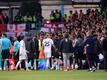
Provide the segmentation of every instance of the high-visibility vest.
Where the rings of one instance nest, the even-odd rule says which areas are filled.
[[[36,16],[33,16],[32,18],[33,22],[36,22]]]
[[[33,20],[31,16],[29,16],[29,21],[32,22]]]
[[[19,19],[17,15],[15,18],[15,22],[16,20],[18,23]]]
[[[59,13],[55,13],[56,18],[57,20],[60,16],[60,14]]]
[[[64,18],[64,20],[68,21],[68,19],[65,15]]]
[[[52,20],[56,19],[54,17],[54,16],[51,15],[50,18]]]
[[[27,21],[27,17],[25,16],[23,16],[22,19],[23,22],[26,22]]]

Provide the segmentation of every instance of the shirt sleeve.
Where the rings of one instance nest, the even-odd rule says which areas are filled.
[[[52,41],[51,39],[51,44],[54,45],[53,39]]]

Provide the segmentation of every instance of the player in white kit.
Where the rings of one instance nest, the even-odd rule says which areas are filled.
[[[51,50],[52,46],[55,48],[54,44],[52,39],[51,39],[49,34],[46,34],[46,37],[43,41],[43,47],[46,61],[46,69],[50,68],[50,62],[49,59],[50,61],[52,51]]]

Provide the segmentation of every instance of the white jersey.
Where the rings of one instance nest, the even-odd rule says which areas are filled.
[[[47,53],[51,53],[51,49],[53,44],[53,40],[49,38],[47,38],[43,40],[44,52]]]

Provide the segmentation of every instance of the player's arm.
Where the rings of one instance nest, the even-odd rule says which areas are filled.
[[[44,40],[43,40],[42,44],[41,48],[42,47],[43,50],[44,48]]]

